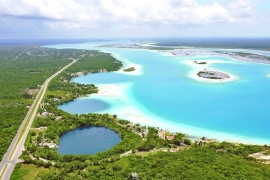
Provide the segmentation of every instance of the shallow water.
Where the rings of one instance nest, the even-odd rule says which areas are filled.
[[[129,90],[126,94],[129,103],[141,111],[146,116],[158,121],[167,128],[174,127],[174,130],[185,131],[187,133],[202,136],[206,134],[213,138],[222,139],[243,139],[266,143],[270,143],[270,132],[268,129],[270,118],[270,114],[268,110],[270,99],[269,88],[270,90],[270,78],[266,76],[270,73],[270,66],[268,65],[237,61],[226,57],[214,56],[204,56],[188,57],[168,56],[161,52],[142,50],[103,48],[102,50],[113,53],[119,60],[128,61],[142,65],[144,73],[139,76],[130,76],[123,74],[114,73],[87,75],[88,76],[75,78],[74,82],[87,83],[109,84],[116,83],[128,84],[132,83]],[[230,73],[238,77],[240,80],[224,83],[204,83],[196,81],[186,76],[193,69],[182,62],[188,60],[192,61],[196,60],[209,62],[221,59],[222,63],[213,64],[209,67]],[[123,106],[114,99],[105,98],[98,98],[112,105],[109,107],[103,107],[96,111],[88,111],[91,112],[107,112],[115,114],[121,113]],[[99,49],[86,44],[69,45],[68,47],[91,49]],[[80,108],[79,99],[69,103],[74,106],[73,110],[68,110],[68,112],[73,113]],[[60,48],[65,46],[53,46]],[[188,130],[184,128],[186,125]]]

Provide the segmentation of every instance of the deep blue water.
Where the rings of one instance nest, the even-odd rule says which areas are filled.
[[[264,142],[270,143],[270,132],[268,127],[270,123],[270,115],[269,111],[270,97],[270,78],[266,76],[270,73],[270,66],[268,65],[237,61],[226,57],[216,56],[181,57],[175,56],[165,56],[164,53],[144,50],[119,49],[111,48],[103,48],[101,49],[115,54],[119,60],[127,60],[142,65],[145,73],[140,76],[128,76],[123,74],[113,73],[88,75],[74,79],[75,82],[86,83],[111,84],[114,83],[133,83],[132,88],[129,92],[129,98],[135,106],[142,109],[145,114],[151,116],[152,113],[162,119],[163,123],[176,127],[180,129],[185,125],[196,128],[201,128],[201,132],[196,131],[190,132],[199,135],[203,135],[207,131],[220,132],[232,135],[236,137],[239,136],[246,138],[258,139]],[[211,65],[210,67],[233,74],[240,79],[236,81],[216,84],[199,82],[187,76],[193,68],[182,63],[187,60],[193,61],[196,60],[209,61],[220,60],[225,63]],[[94,48],[88,44],[76,45],[69,45],[63,47],[69,47],[91,49],[100,49]],[[71,102],[75,109],[67,112],[75,113],[75,110],[81,108],[78,100]],[[107,111],[117,115],[117,111],[111,112],[109,107]],[[216,134],[212,133],[212,137],[215,138]],[[102,98],[101,101],[106,101],[106,98]],[[60,48],[63,46],[53,46]]]
[[[60,137],[59,147],[58,150],[59,154],[63,155],[70,154],[96,154],[96,153],[104,151],[111,148],[115,145],[119,143],[121,140],[119,134],[114,131],[110,129],[105,127],[91,126],[92,127],[88,127],[78,128],[74,130],[68,132]]]
[[[111,106],[109,104],[101,100],[86,98],[81,98],[76,100],[76,104],[72,103],[67,103],[59,106],[59,108],[67,112],[71,112],[71,110],[73,114],[86,114],[90,112],[96,112],[102,110],[107,109]]]

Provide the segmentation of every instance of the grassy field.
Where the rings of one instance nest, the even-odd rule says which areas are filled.
[[[41,172],[44,171],[48,171],[48,169],[46,169],[43,167],[38,167],[32,164],[19,164],[19,166],[17,168],[19,167],[19,170],[14,172],[11,177],[10,180],[16,180],[20,179],[27,180],[34,180],[37,175]]]

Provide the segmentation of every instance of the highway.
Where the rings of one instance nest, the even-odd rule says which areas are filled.
[[[19,157],[24,149],[24,145],[26,138],[34,120],[39,106],[45,94],[47,88],[50,81],[64,70],[76,62],[77,60],[73,59],[73,61],[69,64],[64,67],[47,79],[41,87],[34,101],[28,111],[28,112],[18,130],[16,135],[12,141],[0,164],[0,176],[1,180],[7,180],[9,179],[16,164],[16,163],[20,162]],[[22,137],[20,139],[20,136],[26,124],[27,123],[28,123],[26,129],[23,133]]]

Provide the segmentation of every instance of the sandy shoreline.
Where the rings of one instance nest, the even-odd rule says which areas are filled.
[[[97,113],[102,113],[117,114],[118,119],[125,119],[130,121],[134,123],[140,123],[141,125],[157,127],[173,132],[179,132],[187,134],[197,138],[204,137],[216,139],[219,141],[238,142],[249,144],[260,144],[258,145],[268,144],[269,142],[268,140],[264,139],[255,138],[221,132],[200,128],[178,123],[173,122],[169,122],[149,112],[138,104],[134,104],[134,102],[130,96],[129,91],[132,87],[132,83],[123,83],[119,84],[105,84],[97,85],[100,91],[96,94],[91,94],[90,97],[102,100],[110,104],[111,106],[110,108],[103,111]]]
[[[124,66],[118,71],[116,72],[118,73],[130,75],[134,75],[138,76],[143,74],[144,73],[143,69],[143,65],[142,67],[141,65],[129,62],[124,62]],[[134,71],[126,72],[125,73],[124,69],[130,68],[133,67],[136,69]]]
[[[260,138],[245,137],[240,135],[221,132],[205,129],[200,128],[178,123],[172,122],[174,121],[169,122],[151,113],[147,110],[142,107],[134,101],[132,96],[129,91],[132,87],[133,83],[122,83],[118,84],[105,84],[97,85],[99,92],[96,94],[92,94],[91,97],[104,101],[111,105],[110,108],[103,111],[97,113],[102,113],[117,114],[117,118],[129,120],[134,123],[139,123],[142,125],[158,127],[168,130],[172,132],[178,132],[185,133],[194,137],[204,137],[217,139],[218,141],[239,142],[247,144],[257,144],[261,145],[269,143],[269,140]],[[195,64],[193,60],[185,60],[180,62],[192,68],[192,69],[187,76],[197,81],[207,83],[222,83],[234,81],[239,80],[240,78],[228,72],[220,71],[225,73],[231,77],[227,79],[217,80],[202,78],[197,75],[198,71],[203,69],[207,69],[211,71],[219,71],[219,70],[211,68],[211,64],[224,63],[234,63],[220,60],[203,60],[207,64]],[[140,75],[144,73],[142,66],[122,59],[116,56],[116,58],[124,62],[124,66],[116,73],[120,73],[134,75]],[[172,56],[177,55],[181,56],[194,56],[198,55],[203,56],[203,55],[207,56],[211,55],[224,56],[224,54],[220,53],[215,53],[208,51],[193,50],[191,52],[187,51],[179,50],[180,53],[173,53],[167,51],[162,53],[166,56]],[[135,67],[136,70],[131,72],[124,72],[123,69],[131,67]],[[185,54],[188,52],[190,53],[187,55]],[[227,57],[233,58],[228,55]],[[267,75],[270,77],[270,74]]]
[[[109,109],[102,111],[99,112],[101,113],[109,113],[113,114],[117,113],[118,118],[126,119],[132,122],[150,125],[154,125],[155,121],[152,120],[144,115],[134,104],[130,97],[128,92],[133,84],[131,83],[121,83],[117,84],[105,84],[95,85],[97,86],[99,90],[97,94],[91,94],[90,97],[103,100],[104,101],[112,105],[113,106]]]
[[[176,49],[172,50],[166,51],[174,55],[179,56],[185,56],[189,57],[196,56],[220,56],[232,58],[236,60],[249,62],[266,64],[270,64],[270,60],[268,60],[261,55],[254,54],[252,55],[241,56],[239,55],[235,52],[222,52],[224,51],[217,52],[205,50],[197,49]]]
[[[191,67],[192,69],[187,76],[199,82],[210,83],[223,83],[235,81],[240,79],[240,78],[230,73],[225,71],[222,71],[209,67],[213,64],[224,63],[228,63],[228,62],[220,60],[209,60],[211,61],[206,60],[202,61],[207,63],[205,64],[197,64],[193,61],[195,60],[185,60],[181,62],[181,63]],[[209,71],[219,71],[224,73],[228,75],[229,77],[230,78],[222,79],[211,79],[199,77],[197,74],[200,71],[205,70],[203,69],[207,69]]]
[[[122,61],[123,65],[123,67],[117,71],[115,72],[118,73],[130,75],[133,75],[138,76],[143,74],[144,72],[143,67],[142,65],[131,62],[128,60],[123,58],[120,54],[108,52],[107,51],[103,51],[101,52],[109,53],[118,60]],[[126,72],[122,70],[129,68],[131,68],[129,67],[134,67],[135,69],[134,71]]]

